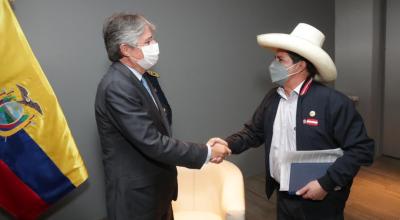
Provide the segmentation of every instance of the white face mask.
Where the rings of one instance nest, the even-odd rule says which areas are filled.
[[[141,47],[142,52],[144,57],[142,58],[144,59],[139,60],[138,63],[143,69],[147,70],[149,69],[157,63],[159,56],[159,48],[158,43],[155,43]]]

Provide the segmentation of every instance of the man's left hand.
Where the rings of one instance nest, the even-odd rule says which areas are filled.
[[[308,183],[308,184],[296,192],[296,195],[301,196],[305,199],[316,200],[323,200],[327,194],[327,193],[321,186],[317,180],[315,180]]]

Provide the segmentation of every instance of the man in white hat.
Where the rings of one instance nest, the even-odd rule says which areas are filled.
[[[339,92],[320,83],[334,81],[337,75],[335,66],[329,55],[321,47],[326,37],[319,30],[307,24],[299,23],[291,34],[284,34],[274,33],[259,35],[257,39],[260,46],[272,49],[275,53],[275,58],[269,67],[271,80],[279,86],[273,89],[267,94],[249,122],[245,124],[242,130],[226,138],[227,143],[234,154],[238,154],[252,147],[258,147],[265,142],[266,162],[266,193],[269,199],[275,189],[279,189],[277,196],[277,212],[278,219],[343,219],[343,212],[353,179],[362,165],[372,164],[374,151],[374,141],[368,137],[362,119],[349,98]],[[291,194],[288,185],[281,183],[283,169],[282,160],[289,152],[338,149],[344,155],[339,157],[325,170],[323,175],[307,182]],[[301,175],[309,175],[304,172],[297,172]]]

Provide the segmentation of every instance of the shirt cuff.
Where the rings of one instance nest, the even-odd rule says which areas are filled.
[[[211,146],[208,144],[207,143],[208,152],[206,160],[205,160],[204,164],[206,164],[210,161],[211,157]]]

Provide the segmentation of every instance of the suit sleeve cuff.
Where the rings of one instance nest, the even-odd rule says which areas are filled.
[[[334,181],[333,181],[327,174],[322,177],[318,179],[318,181],[321,186],[325,191],[330,192],[328,191],[333,191],[336,187],[336,185]]]
[[[229,138],[225,138],[225,140],[228,144],[228,146],[232,152],[232,154],[238,154],[237,150],[236,152],[237,146],[236,148],[236,143],[233,141],[228,137]]]

